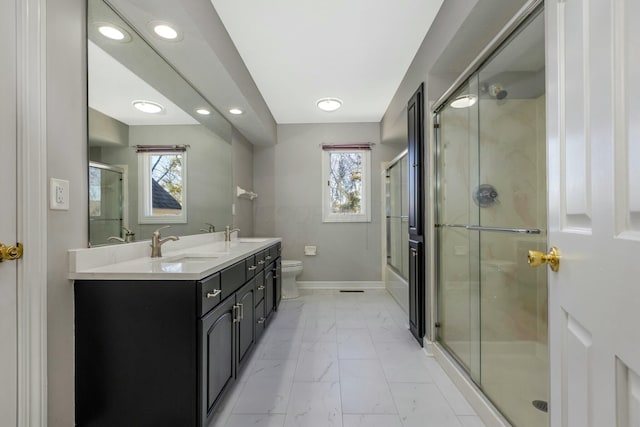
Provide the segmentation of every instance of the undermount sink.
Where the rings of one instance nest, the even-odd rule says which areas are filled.
[[[240,238],[238,239],[239,243],[260,243],[264,242],[268,240],[267,238]]]
[[[163,263],[201,263],[208,262],[226,255],[227,254],[213,253],[195,253],[191,254],[183,254],[165,258],[159,260]]]

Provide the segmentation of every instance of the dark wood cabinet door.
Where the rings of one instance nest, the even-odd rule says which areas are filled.
[[[266,272],[265,277],[265,287],[266,285],[265,294],[265,318],[269,318],[274,308],[275,294],[274,272],[273,268],[274,264],[273,263]]]
[[[281,267],[281,260],[282,259],[278,258],[275,264],[274,278],[275,284],[275,305],[274,309],[277,311],[281,301],[282,297],[282,281],[281,274],[282,276]]]
[[[201,373],[199,377],[201,382],[200,391],[200,406],[201,426],[207,425],[213,416],[214,408],[222,399],[229,388],[235,381],[235,326],[234,317],[236,313],[235,304],[235,298],[231,297],[207,315],[201,319],[201,346],[200,359]]]
[[[408,102],[407,108],[408,122],[408,177],[409,181],[408,185],[409,199],[408,226],[410,235],[422,235],[423,197],[423,158],[424,154],[423,133],[423,83]]]
[[[243,365],[249,355],[255,341],[255,310],[255,279],[252,279],[239,290],[236,295],[236,304],[239,306],[238,310],[240,317],[238,324],[238,370]]]
[[[255,341],[258,342],[264,330],[265,325],[264,308],[264,300],[261,300],[255,308],[254,312],[255,326]]]
[[[409,312],[410,328],[411,332],[421,345],[423,344],[424,328],[424,306],[425,302],[424,291],[424,285],[422,263],[422,245],[421,241],[409,240]]]

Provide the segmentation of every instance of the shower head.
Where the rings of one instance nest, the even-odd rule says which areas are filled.
[[[494,84],[490,86],[488,91],[491,96],[497,98],[495,99],[501,100],[507,97],[508,93],[501,85],[497,84]]]

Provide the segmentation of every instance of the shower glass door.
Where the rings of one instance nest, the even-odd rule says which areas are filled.
[[[442,225],[438,230],[438,307],[439,339],[468,371],[476,382],[480,381],[480,298],[479,275],[479,232],[465,229],[467,224],[479,224],[480,208],[467,196],[471,194],[473,184],[479,180],[478,108],[477,97],[477,76],[467,82],[454,97],[462,105],[467,104],[466,108],[447,107],[439,113],[438,154],[437,172],[438,176],[438,201],[437,224]]]
[[[548,384],[547,323],[547,270],[530,268],[527,263],[528,250],[546,251],[546,156],[544,62],[544,23],[542,14],[538,13],[527,21],[469,80],[438,112],[438,234],[438,339],[469,373],[485,394],[512,424],[519,427],[548,426],[547,409]]]
[[[116,167],[95,162],[90,162],[89,169],[89,227],[91,239],[90,245],[94,246],[112,243],[109,239],[111,237],[122,237],[123,215],[123,173],[122,169]]]

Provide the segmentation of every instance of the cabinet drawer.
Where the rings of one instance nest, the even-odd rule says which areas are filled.
[[[255,254],[255,262],[257,267],[256,272],[256,274],[261,271],[264,270],[265,264],[266,266],[265,255],[265,251],[262,251]]]
[[[202,316],[222,301],[221,297],[222,295],[220,273],[216,273],[198,282],[198,291],[200,296],[199,300],[198,315]]]
[[[241,261],[221,271],[221,291],[222,289],[221,299],[223,300],[232,294],[244,284],[247,279],[245,272],[245,261]]]
[[[277,245],[272,246],[269,248],[270,256],[270,261],[273,261],[280,256],[281,249],[280,248],[280,244],[275,244]]]
[[[274,262],[274,261],[277,257],[277,250],[274,251],[272,247],[266,250],[265,251],[265,266],[267,266],[272,263]]]
[[[250,256],[245,259],[246,267],[246,280],[250,279],[250,278],[254,277],[255,274],[257,270],[257,266],[256,259],[255,255],[251,255],[253,256]]]

